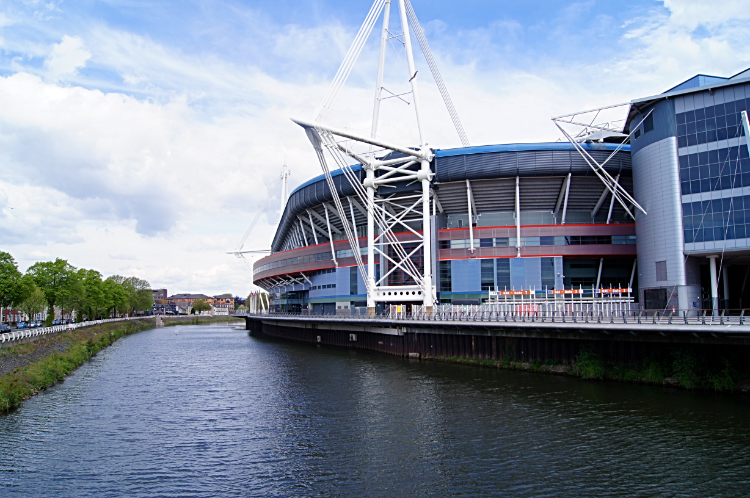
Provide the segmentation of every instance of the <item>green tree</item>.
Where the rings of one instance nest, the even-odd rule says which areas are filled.
[[[27,297],[18,305],[18,309],[29,317],[30,321],[34,319],[35,315],[43,311],[47,303],[44,293],[39,288],[34,285]]]
[[[128,295],[122,284],[123,277],[116,275],[107,278],[103,283],[103,288],[107,305],[107,310],[112,314],[116,315],[124,312],[128,310]]]
[[[196,313],[200,313],[204,311],[210,311],[212,306],[203,299],[197,299],[193,304],[192,308],[192,312]]]
[[[31,276],[36,286],[43,291],[50,310],[49,316],[54,317],[54,305],[70,294],[70,288],[74,278],[75,268],[65,260],[58,258],[53,262],[38,262],[33,265],[27,270],[27,274]]]
[[[101,275],[97,270],[88,270],[80,269],[77,273],[85,293],[85,307],[87,314],[90,318],[96,318],[102,315],[107,310],[107,302],[102,280]]]
[[[8,308],[17,304],[25,298],[24,289],[21,282],[23,275],[18,269],[17,265],[13,257],[9,253],[0,251],[0,314],[3,308]],[[0,324],[2,320],[2,315],[0,315]]]
[[[134,277],[127,277],[123,282],[124,287],[129,296],[129,305],[131,311],[141,311],[153,309],[153,295],[151,289],[151,285],[145,280]]]

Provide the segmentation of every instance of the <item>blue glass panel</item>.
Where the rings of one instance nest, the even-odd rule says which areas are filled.
[[[725,236],[725,229],[722,227],[714,227],[713,233],[714,239],[715,241],[719,241],[724,240]]]
[[[703,213],[702,203],[699,201],[692,203],[692,211],[693,215],[697,215]]]
[[[727,174],[728,175],[722,175],[720,183],[720,189],[724,190],[725,189],[730,189],[732,186],[732,178],[731,176]]]
[[[699,193],[701,192],[700,185],[700,180],[695,180],[691,181],[691,193],[694,194]]]
[[[727,138],[727,130],[724,128],[718,128],[716,132],[717,134],[717,141],[724,140],[728,139]]]
[[[676,123],[679,125],[684,124],[686,121],[685,113],[677,113],[676,116]]]
[[[709,156],[708,152],[702,152],[698,153],[698,159],[699,165],[707,165],[709,162]]]
[[[684,195],[688,195],[691,193],[690,188],[690,182],[688,181],[684,181],[682,182],[681,183],[681,194]]]
[[[708,242],[713,241],[714,239],[714,233],[713,229],[704,229],[703,231],[702,229],[703,235],[703,241]]]
[[[699,164],[699,156],[696,152],[695,154],[691,154],[687,156],[689,161],[690,166],[698,166]]]
[[[701,166],[698,168],[700,177],[702,179],[706,179],[712,177],[709,173],[710,167],[706,165],[707,166]]]
[[[677,125],[677,135],[679,136],[683,136],[687,133],[686,129],[686,125],[682,124],[681,125]]]
[[[688,122],[686,125],[686,134],[690,135],[688,134],[694,133],[697,131],[695,122]]]
[[[713,142],[717,141],[717,131],[715,130],[711,130],[706,132],[706,138],[707,142]]]
[[[691,134],[686,136],[687,140],[688,146],[693,146],[698,144],[698,142],[697,138],[695,134]]]
[[[724,105],[725,111],[727,115],[732,114],[735,112],[735,103],[736,102],[733,101],[729,102],[725,102]]]
[[[690,170],[688,169],[681,169],[680,172],[680,180],[684,182],[685,181],[689,181],[690,179]]]
[[[705,180],[700,180],[700,192],[708,192],[712,191],[713,182],[709,179],[703,179]]]
[[[706,131],[706,124],[705,120],[697,120],[695,124],[695,131],[698,132],[702,132]]]
[[[714,106],[714,110],[715,116],[724,116],[725,114],[724,104],[718,104]]]
[[[722,115],[723,116],[718,116],[716,117],[716,121],[717,129],[726,127],[726,117]]]
[[[736,225],[735,228],[735,235],[737,239],[747,238],[746,237],[746,233],[747,233],[745,225]]]
[[[738,114],[734,113],[728,113],[726,116],[726,120],[727,128],[729,128],[733,126],[737,126],[740,122],[738,118]]]
[[[684,230],[684,233],[685,243],[690,243],[694,242],[694,238],[693,231],[691,230]]]
[[[697,242],[703,242],[704,240],[704,230],[697,230],[695,233],[695,237],[694,241]]]
[[[722,205],[722,211],[728,212],[730,209],[732,202],[732,197],[729,197],[721,199]]]
[[[705,119],[705,113],[704,108],[698,108],[694,110],[694,112],[696,120],[697,121],[704,119]]]
[[[717,163],[715,163],[708,166],[709,170],[709,177],[711,178],[715,178],[719,176],[720,176],[721,166]]]
[[[692,203],[683,203],[682,205],[683,215],[686,216],[692,216]]]
[[[709,106],[705,108],[706,119],[707,118],[713,118],[715,115],[715,107],[713,106]]]
[[[718,156],[718,152],[717,150],[713,150],[708,152],[709,158],[709,163],[718,163],[719,159]]]
[[[680,156],[679,159],[680,167],[681,169],[689,167],[689,159],[687,155],[682,155],[684,156]]]
[[[695,114],[693,110],[685,112],[686,122],[694,122],[695,120]]]
[[[708,118],[710,119],[706,119],[705,124],[706,122],[706,130],[709,131],[716,130],[716,122],[714,118]]]
[[[687,138],[684,136],[679,136],[678,139],[678,148],[688,147],[687,146]]]
[[[738,196],[733,198],[733,205],[734,209],[738,210],[742,210],[744,202],[743,203],[743,198],[742,196]]]
[[[735,239],[735,233],[734,226],[728,226],[725,232],[725,237],[727,240],[731,240]]]
[[[707,141],[707,136],[706,132],[698,132],[697,135],[697,143],[700,144],[705,144]]]

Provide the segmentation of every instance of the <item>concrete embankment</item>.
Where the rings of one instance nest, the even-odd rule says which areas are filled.
[[[506,368],[576,376],[588,379],[606,379],[664,385],[694,389],[711,389],[723,391],[750,391],[750,328],[746,325],[689,325],[565,323],[414,321],[379,319],[338,319],[310,317],[280,317],[267,315],[246,317],[246,327],[250,333],[314,344],[369,350],[405,357],[457,362],[499,368]]]

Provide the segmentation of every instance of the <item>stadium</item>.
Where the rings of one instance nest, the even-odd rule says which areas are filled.
[[[492,291],[526,291],[534,295],[577,288],[584,296],[596,297],[605,289],[631,289],[636,308],[646,309],[712,310],[741,308],[746,293],[750,258],[750,210],[750,162],[743,113],[750,104],[750,70],[728,77],[698,75],[661,94],[628,102],[627,120],[620,130],[594,133],[567,142],[493,145],[434,150],[429,163],[430,248],[429,255],[435,304],[476,305],[492,301]],[[353,184],[367,180],[362,164],[350,167],[351,175],[333,169],[330,184],[323,174],[299,186],[289,197],[272,244],[272,254],[254,263],[254,283],[270,292],[275,311],[333,313],[367,306],[367,287],[346,234],[346,224],[355,234],[363,263],[368,266],[367,209]],[[417,246],[425,218],[408,215],[412,201],[420,196],[420,182],[406,180],[376,187],[374,197],[393,213],[404,212],[395,235],[405,249]],[[412,274],[394,266],[388,247],[380,246],[374,259],[375,278],[392,287],[413,283]],[[644,210],[617,200],[590,161],[601,166]],[[420,247],[408,256],[418,269],[424,269],[424,249]],[[332,183],[343,210],[335,208]],[[414,298],[404,298],[403,305],[410,306]],[[400,304],[393,297],[388,304]]]
[[[548,290],[568,288],[617,287],[638,285],[634,269],[636,251],[635,224],[626,211],[619,205],[574,147],[566,143],[544,143],[487,146],[437,150],[430,166],[434,174],[431,184],[432,222],[437,229],[431,231],[437,297],[441,304],[479,304],[488,300],[490,290]],[[306,182],[291,193],[273,243],[273,254],[258,261],[254,268],[254,283],[270,290],[276,311],[310,310],[324,312],[366,306],[366,289],[344,230],[344,222],[355,228],[365,264],[369,264],[366,241],[366,211],[345,176],[334,172],[333,177],[337,192],[349,214],[344,220],[332,206],[332,195],[323,175]],[[632,168],[629,147],[625,146],[604,167],[628,191],[632,191]],[[393,188],[380,187],[376,194],[394,205],[406,206],[422,187],[401,182]],[[583,145],[593,158],[602,162],[618,148],[617,144],[592,143]],[[388,274],[388,285],[396,286],[410,279],[402,270]],[[405,228],[396,234],[406,248],[417,237]],[[422,232],[421,220],[406,222],[414,231]],[[419,250],[411,257],[419,267],[425,255]],[[380,256],[375,256],[375,274],[382,275]],[[362,181],[364,173],[360,165],[352,168]]]

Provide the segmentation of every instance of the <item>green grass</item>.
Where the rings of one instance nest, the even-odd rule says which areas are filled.
[[[17,407],[26,399],[64,379],[68,375],[97,353],[124,336],[153,327],[153,323],[123,323],[119,322],[114,327],[99,326],[101,331],[86,339],[71,333],[65,339],[70,339],[69,347],[64,351],[51,354],[23,368],[20,367],[0,378],[0,413],[6,412]],[[8,349],[25,348],[16,350],[15,355],[24,354],[22,351],[30,352],[34,346],[34,342]],[[2,354],[15,354],[12,352],[7,353],[3,349]]]

